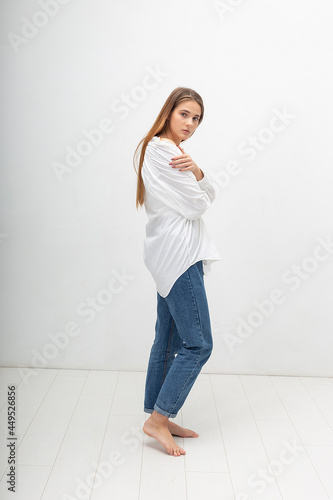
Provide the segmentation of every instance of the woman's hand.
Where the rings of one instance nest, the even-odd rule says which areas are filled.
[[[180,150],[181,150],[183,154],[173,157],[171,163],[168,164],[173,166],[172,167],[172,168],[176,168],[178,167],[180,171],[188,171],[188,170],[192,171],[195,176],[197,180],[201,180],[203,178],[203,174],[201,170],[198,166],[192,159],[190,155],[186,154],[182,148],[178,146]]]

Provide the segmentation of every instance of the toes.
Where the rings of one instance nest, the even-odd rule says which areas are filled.
[[[178,449],[173,449],[175,448],[171,449],[170,448],[169,454],[173,456],[179,456],[180,454],[180,450]]]

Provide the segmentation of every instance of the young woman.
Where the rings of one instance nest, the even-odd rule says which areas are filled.
[[[170,422],[168,418],[175,418],[189,393],[203,366],[211,355],[213,345],[209,312],[203,276],[209,272],[211,263],[221,258],[214,244],[210,239],[201,216],[212,203],[216,195],[209,178],[179,144],[193,135],[203,118],[204,106],[200,95],[192,89],[178,87],[168,97],[151,129],[135,150],[134,157],[142,143],[138,172],[136,208],[144,204],[148,220],[143,251],[144,262],[156,283],[157,295],[157,318],[155,328],[155,338],[151,349],[145,385],[144,411],[151,414],[143,426],[143,431],[160,442],[171,456],[185,455],[185,450],[176,444],[173,435],[184,437],[198,437],[196,433]]]

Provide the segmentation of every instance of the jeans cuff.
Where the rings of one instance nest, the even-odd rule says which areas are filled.
[[[174,414],[161,409],[155,403],[154,408],[154,410],[159,413],[170,418],[175,418],[177,415],[177,413]]]

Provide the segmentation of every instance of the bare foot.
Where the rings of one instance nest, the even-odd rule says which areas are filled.
[[[200,435],[194,431],[184,428],[180,426],[173,422],[168,421],[168,427],[171,434],[174,435],[182,437],[197,437]]]
[[[154,419],[150,416],[145,422],[143,426],[143,431],[149,436],[154,438],[162,444],[170,455],[177,456],[186,454],[185,450],[176,444],[169,430],[168,425],[168,420],[162,423],[154,421]]]

